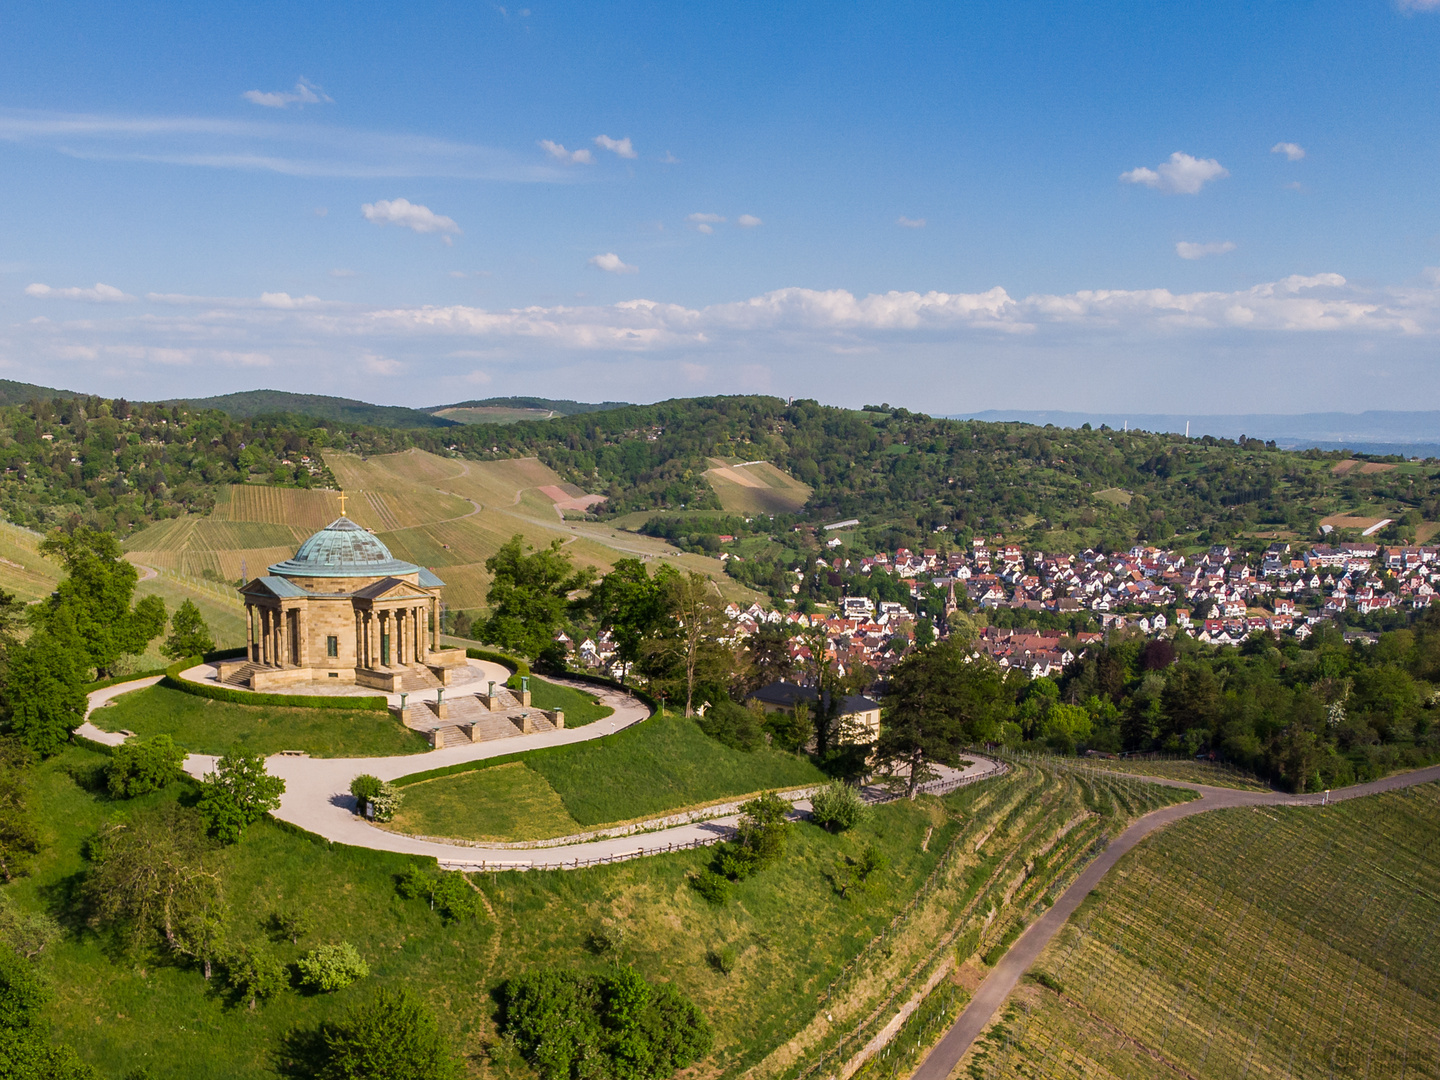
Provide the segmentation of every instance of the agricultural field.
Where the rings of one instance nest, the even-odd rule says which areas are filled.
[[[454,610],[481,610],[490,580],[483,563],[517,532],[537,547],[560,537],[578,565],[589,565],[603,573],[621,556],[661,560],[714,578],[727,598],[748,601],[755,595],[724,575],[719,561],[702,556],[676,553],[662,540],[637,536],[600,523],[564,521],[548,488],[570,499],[580,492],[535,458],[476,463],[413,450],[367,458],[338,453],[327,454],[326,463],[347,491],[346,515],[375,532],[397,557],[432,569],[446,582],[445,601]],[[134,561],[183,575],[234,580],[261,575],[269,565],[289,558],[304,539],[339,516],[338,492],[237,485],[222,490],[213,515],[159,521],[125,541],[126,552]]]
[[[200,610],[220,648],[243,644],[245,637],[243,608],[233,591],[215,582],[174,573],[156,566],[160,573],[137,583],[136,596],[158,595],[165,602],[167,613],[172,614],[186,600],[193,601]],[[27,604],[48,597],[60,580],[60,567],[39,554],[38,546],[42,536],[7,524],[0,526],[0,588],[13,593]],[[156,638],[135,661],[137,671],[161,667],[169,662],[158,651],[163,638]]]
[[[474,424],[508,424],[522,421],[550,419],[558,415],[555,411],[547,409],[498,406],[473,406],[471,407],[455,407],[436,410],[433,415],[461,423]]]
[[[1239,1076],[1360,1077],[1436,1076],[1440,1031],[1440,857],[1440,786],[1428,785],[1339,803],[1325,809],[1274,807],[1217,811],[1185,820],[1152,835],[1123,859],[1035,963],[1035,982],[1016,988],[999,1022],[962,1062],[962,1075],[977,1077],[1198,1078]]]
[[[401,900],[394,881],[414,860],[404,856],[334,845],[264,820],[219,858],[233,944],[263,947],[286,964],[316,945],[348,939],[368,963],[372,974],[354,987],[310,996],[287,989],[252,1012],[192,967],[148,950],[128,952],[102,934],[71,930],[36,961],[58,993],[51,1009],[56,1039],[72,1046],[105,1076],[121,1076],[143,1067],[158,1080],[212,1080],[273,1075],[286,1033],[307,1032],[382,988],[409,987],[437,1012],[466,1061],[465,1075],[515,1080],[534,1076],[497,1041],[493,989],[507,976],[545,965],[589,972],[627,963],[647,978],[669,981],[701,1007],[716,1030],[716,1049],[699,1074],[723,1080],[748,1072],[762,1080],[798,1072],[838,1049],[847,1055],[959,947],[981,953],[1003,939],[1017,914],[1032,910],[1074,873],[1123,818],[1089,811],[1081,786],[1063,776],[1025,769],[940,797],[882,805],[859,827],[835,836],[807,823],[796,824],[781,863],[739,884],[725,907],[713,907],[686,883],[715,857],[711,850],[690,851],[579,871],[473,875],[485,908],[477,918],[446,923],[422,900]],[[30,875],[3,889],[23,913],[48,908],[67,928],[84,925],[74,886],[85,870],[84,843],[104,822],[185,794],[182,784],[136,800],[112,802],[98,779],[105,755],[76,746],[35,767],[32,799],[43,828],[42,851]],[[835,884],[836,869],[874,843],[890,861],[873,888],[844,898]],[[308,912],[315,928],[297,946],[272,938],[266,923],[282,908]],[[597,930],[623,929],[618,947],[598,947]],[[734,969],[724,975],[711,959],[721,949],[734,952]]]
[[[1107,773],[1146,777],[1244,790],[1269,791],[1271,786],[1247,771],[1227,764],[1193,759],[1185,757],[1168,758],[1157,755],[1118,759],[1094,758],[1066,758],[1047,755],[1021,754],[1016,759],[1032,765],[1102,774]]]
[[[712,467],[703,474],[727,512],[756,514],[797,513],[810,498],[811,489],[768,462],[746,462],[728,463],[722,459],[713,458],[708,460]]]

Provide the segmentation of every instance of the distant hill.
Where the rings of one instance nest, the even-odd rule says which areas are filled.
[[[589,403],[533,397],[500,397],[462,402],[432,408],[428,411],[437,416],[461,423],[511,423],[526,420],[543,420],[557,417],[593,413],[628,407],[628,403],[617,402]]]
[[[352,399],[319,395],[298,394],[272,390],[256,390],[205,398],[176,399],[162,404],[186,403],[193,407],[219,410],[236,419],[248,419],[263,415],[294,414],[318,419],[386,428],[431,428],[456,426],[456,422],[433,414],[429,411],[396,406],[383,406]]]
[[[955,415],[951,418],[998,422],[1016,422],[1078,429],[1087,422],[1097,429],[1102,423],[1114,429],[1128,428],[1157,432],[1166,432],[1233,439],[1242,435],[1275,442],[1286,449],[1350,449],[1358,452],[1415,456],[1433,456],[1440,445],[1440,411],[1369,411],[1356,413],[1254,414],[1219,415],[1017,410],[988,410]]]
[[[58,389],[9,380],[0,379],[0,405],[22,404],[34,399],[72,398],[86,395],[74,391]]]

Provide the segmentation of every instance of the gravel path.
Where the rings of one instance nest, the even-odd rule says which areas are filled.
[[[983,981],[959,1017],[914,1073],[913,1080],[944,1080],[955,1070],[961,1059],[1047,945],[1082,902],[1120,859],[1150,832],[1183,818],[1218,809],[1270,805],[1320,806],[1325,796],[1234,790],[1167,780],[1147,778],[1154,783],[1201,792],[1202,798],[1156,810],[1136,821],[1097,857],[1043,915],[1025,931]],[[1433,766],[1330,792],[1329,802],[1342,801],[1440,780],[1440,766]]]
[[[355,814],[355,798],[348,793],[351,780],[365,772],[386,781],[442,767],[553,746],[566,745],[605,737],[651,716],[649,709],[634,696],[614,689],[571,680],[553,680],[589,693],[614,710],[611,716],[584,726],[441,749],[423,754],[362,758],[315,758],[274,754],[266,760],[268,772],[284,779],[287,787],[274,816],[332,841],[358,847],[435,857],[445,869],[574,868],[716,843],[730,834],[739,818],[733,804],[714,806],[712,816],[676,824],[673,815],[631,825],[626,835],[601,836],[543,847],[522,849],[502,844],[490,846],[423,839],[378,829]],[[160,679],[152,677],[91,692],[87,720],[76,733],[95,742],[118,746],[127,736],[103,730],[88,721],[88,715],[119,695],[154,685]],[[927,786],[945,790],[1005,771],[1004,765],[978,756],[963,770],[940,768],[940,778]],[[214,769],[215,756],[188,754],[182,767],[198,779]],[[808,789],[795,789],[797,813],[809,811]]]

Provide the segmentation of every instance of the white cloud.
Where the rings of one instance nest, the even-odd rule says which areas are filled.
[[[922,218],[912,219],[901,214],[896,223],[900,226],[906,228],[915,229],[924,228],[927,224],[926,219]]]
[[[448,141],[428,136],[377,132],[311,123],[216,119],[209,117],[75,114],[0,108],[0,141],[43,146],[73,159],[136,162],[310,177],[438,177],[529,182],[573,182],[567,171],[492,147]]]
[[[1306,151],[1298,144],[1291,142],[1280,142],[1272,146],[1270,153],[1275,154],[1284,154],[1287,159],[1292,162],[1302,160],[1306,155]]]
[[[1400,11],[1408,13],[1440,10],[1440,0],[1397,0],[1397,6]]]
[[[99,283],[90,288],[75,287],[57,288],[41,283],[32,283],[25,288],[24,293],[32,298],[78,300],[82,301],[106,303],[135,301],[135,297],[107,284]]]
[[[363,204],[361,208],[363,216],[368,220],[379,225],[395,224],[422,234],[439,233],[447,244],[451,243],[449,234],[460,234],[461,230],[453,219],[435,213],[425,206],[411,203],[403,198],[392,200],[381,200],[371,204]]]
[[[629,137],[617,140],[602,134],[594,138],[594,143],[603,149],[611,151],[621,158],[632,159],[638,157]]]
[[[1206,182],[1230,176],[1229,172],[1216,159],[1198,159],[1182,152],[1174,152],[1169,159],[1154,170],[1144,167],[1139,167],[1121,174],[1120,179],[1124,182],[1144,185],[1168,193],[1197,194]]]
[[[1176,244],[1176,252],[1182,259],[1197,260],[1207,256],[1227,253],[1234,250],[1236,245],[1231,241],[1203,243],[1196,243],[1181,241]]]
[[[691,213],[686,219],[697,231],[708,235],[714,232],[713,226],[727,220],[724,216],[712,213]]]
[[[332,103],[333,99],[328,96],[318,87],[301,76],[292,92],[266,92],[258,90],[250,90],[243,93],[242,97],[249,102],[263,107],[284,109],[293,104],[298,105],[325,103]]]
[[[346,268],[334,268],[329,271],[329,277],[341,279],[358,277],[358,273],[355,270]]]
[[[620,274],[630,274],[638,272],[638,267],[624,263],[619,256],[614,253],[605,253],[593,256],[588,261],[589,265],[606,272]]]
[[[679,164],[681,160],[676,157],[668,150],[667,150],[662,158],[660,158],[661,163],[668,164]]]
[[[373,354],[367,353],[361,359],[361,366],[368,374],[383,376],[392,376],[402,373],[404,365],[396,360]]]
[[[588,149],[582,148],[571,152],[564,146],[551,140],[545,139],[538,143],[552,159],[565,164],[593,164],[593,156]]]
[[[759,217],[749,214],[743,214],[736,218],[736,224],[742,228],[754,228],[764,223]]]

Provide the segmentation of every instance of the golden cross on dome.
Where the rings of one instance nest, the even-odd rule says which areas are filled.
[[[345,504],[347,496],[343,490],[339,492],[340,508],[341,517],[345,516]]]

